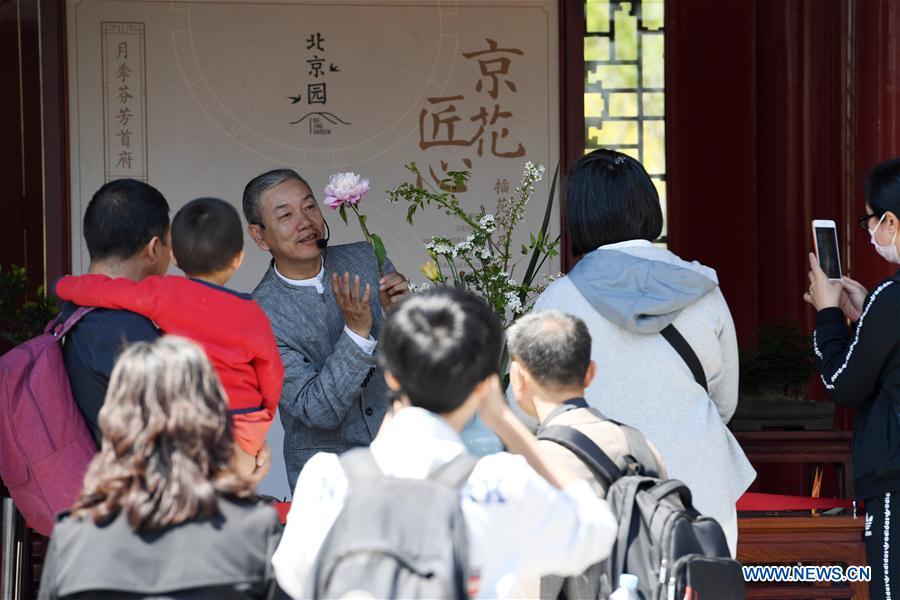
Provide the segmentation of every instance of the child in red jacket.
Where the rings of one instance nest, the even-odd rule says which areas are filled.
[[[240,266],[244,257],[242,227],[237,211],[224,201],[213,198],[201,198],[192,201],[179,210],[172,222],[172,251],[174,260],[187,276],[152,276],[140,281],[89,274],[63,277],[56,286],[57,297],[79,305],[132,311],[153,320],[165,333],[184,336],[201,344],[219,376],[228,398],[236,445],[235,462],[240,472],[250,475],[256,467],[256,457],[263,445],[281,395],[284,370],[268,318],[250,295],[236,292],[223,287]]]

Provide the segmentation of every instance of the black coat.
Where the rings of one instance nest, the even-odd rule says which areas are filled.
[[[97,526],[89,518],[79,519],[63,516],[54,528],[43,571],[39,596],[40,600],[75,598],[79,599],[128,600],[150,597],[157,599],[200,600],[262,599],[283,596],[274,580],[270,559],[280,539],[282,528],[275,509],[267,505],[219,498],[220,515],[208,520],[198,520],[150,533],[134,533],[121,513],[107,525]]]
[[[854,330],[847,330],[841,309],[829,307],[818,312],[816,328],[813,339],[822,379],[828,394],[838,405],[856,408],[856,415],[852,447],[855,493],[857,499],[864,500],[900,489],[900,272],[878,285],[866,298],[861,315]]]

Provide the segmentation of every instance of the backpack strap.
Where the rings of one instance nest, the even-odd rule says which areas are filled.
[[[347,451],[339,456],[339,462],[348,480],[348,485],[352,486],[354,482],[360,482],[374,478],[382,477],[383,473],[369,447],[359,447]]]
[[[563,426],[550,426],[540,432],[537,439],[552,441],[566,448],[572,452],[596,475],[607,481],[609,486],[622,476],[622,472],[610,458],[603,452],[601,448],[588,437],[573,427]]]
[[[62,338],[87,314],[95,309],[95,307],[89,307],[80,306],[63,322],[62,315],[60,315],[48,323],[44,331],[46,333],[51,333],[56,337]]]
[[[626,466],[636,472],[630,474],[639,474],[655,478],[659,477],[658,463],[644,435],[637,430],[620,422],[607,418],[600,411],[581,400],[586,408],[598,418],[614,424],[620,428],[625,436],[630,456],[626,457]],[[583,407],[573,401],[568,402],[559,406],[544,420],[544,425],[549,424],[554,417],[574,408]],[[538,432],[537,437],[543,440],[542,432],[558,426],[542,425]],[[565,445],[557,439],[545,438],[553,441]],[[588,439],[592,445],[597,446]],[[571,450],[577,454],[576,450]],[[567,429],[572,428],[563,426]]]
[[[696,382],[708,393],[708,386],[704,370],[700,361],[693,349],[678,330],[671,323],[659,332],[682,358],[690,370]]]
[[[621,423],[615,422],[620,428],[625,435],[630,454],[637,462],[641,469],[642,474],[649,477],[658,478],[659,474],[657,467],[658,463],[644,435],[637,430],[627,425]]]
[[[460,489],[468,479],[477,463],[478,459],[467,451],[464,450],[450,461],[440,466],[428,475],[428,479],[434,481],[442,483],[450,487]]]
[[[590,410],[591,408],[584,398],[572,398],[560,404],[543,420],[542,425],[548,425],[558,416],[571,410],[578,408],[586,408]]]

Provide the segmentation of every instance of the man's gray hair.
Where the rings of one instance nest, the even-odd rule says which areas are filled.
[[[559,389],[581,388],[591,360],[591,336],[584,322],[577,317],[557,310],[545,310],[531,313],[520,318],[507,330],[507,341],[509,353],[512,359],[520,363],[540,384]]]
[[[266,191],[288,180],[296,180],[310,187],[307,181],[294,170],[286,168],[280,168],[263,173],[253,178],[245,187],[242,202],[243,212],[248,224],[263,225],[259,208],[259,198]]]

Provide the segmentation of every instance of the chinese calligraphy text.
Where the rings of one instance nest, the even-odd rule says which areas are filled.
[[[451,169],[449,162],[442,157],[438,160],[440,167],[437,172],[433,164],[429,163],[427,171],[436,185],[447,191],[464,192],[466,187],[457,185],[449,174],[455,171],[472,168],[472,158],[488,155],[500,158],[517,158],[525,156],[527,148],[520,142],[514,141],[509,124],[514,115],[512,111],[504,108],[503,94],[513,94],[519,91],[511,73],[514,57],[525,55],[521,49],[500,46],[496,40],[485,38],[485,47],[462,53],[461,56],[472,64],[477,64],[477,76],[471,88],[460,93],[428,98],[419,115],[419,148],[424,151],[440,148],[465,148],[467,154]]]
[[[105,180],[128,177],[147,181],[146,92],[145,43],[145,27],[144,23],[120,22],[101,22],[101,40],[103,64],[103,80],[104,170]]]

